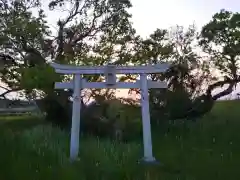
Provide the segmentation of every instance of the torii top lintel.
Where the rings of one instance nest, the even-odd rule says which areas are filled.
[[[82,66],[66,65],[54,63],[51,63],[51,65],[55,70],[57,73],[66,74],[104,74],[107,68],[107,67],[112,66],[115,68],[115,73],[118,74],[145,74],[162,73],[166,71],[170,66],[169,64],[165,63],[158,64],[154,65],[138,66],[117,66],[113,65],[99,66]]]

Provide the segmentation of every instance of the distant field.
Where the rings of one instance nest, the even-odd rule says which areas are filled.
[[[238,180],[240,176],[239,166],[240,158],[240,101],[220,101],[215,106],[211,113],[207,115],[201,120],[195,123],[191,122],[184,124],[178,124],[160,128],[159,130],[153,132],[153,146],[155,157],[165,165],[163,166],[150,166],[139,164],[136,161],[142,157],[142,145],[138,142],[134,142],[127,144],[121,144],[107,140],[101,140],[94,138],[82,138],[80,144],[81,148],[79,161],[73,164],[68,163],[68,151],[69,135],[65,132],[47,125],[44,121],[35,117],[24,116],[18,117],[0,117],[0,145],[1,149],[0,158],[0,171],[1,179],[6,180],[16,180],[20,179],[31,180],[35,179],[50,180],[54,179],[61,180]]]

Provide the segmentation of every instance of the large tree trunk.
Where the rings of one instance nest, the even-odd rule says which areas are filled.
[[[197,118],[201,117],[206,114],[210,112],[212,109],[216,100],[220,99],[220,98],[230,94],[233,92],[234,88],[240,80],[240,77],[235,78],[237,79],[232,79],[228,78],[222,81],[219,81],[208,86],[206,93],[197,98],[193,101],[193,105],[191,109],[186,113],[186,117]],[[221,90],[215,94],[213,94],[213,91],[217,88],[225,86],[223,85],[228,85],[225,89]]]

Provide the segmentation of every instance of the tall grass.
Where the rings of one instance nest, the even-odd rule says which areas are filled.
[[[239,132],[240,128],[240,114],[238,109],[239,102],[220,102],[210,114],[206,116],[200,121],[195,123],[179,124],[170,125],[166,128],[153,131],[153,147],[156,158],[162,162],[165,166],[155,166],[140,164],[137,162],[142,156],[142,144],[138,142],[124,143],[93,137],[81,137],[80,144],[79,160],[74,163],[70,163],[68,159],[69,155],[69,133],[46,124],[38,125],[31,126],[26,128],[26,121],[21,125],[9,126],[5,123],[1,123],[0,140],[0,179],[7,180],[16,180],[20,179],[31,180],[35,179],[44,180],[52,179],[65,180],[148,180],[224,180],[238,180],[240,176],[239,168],[240,154],[240,136]],[[24,128],[16,131],[16,126]],[[18,121],[15,118],[14,122]]]

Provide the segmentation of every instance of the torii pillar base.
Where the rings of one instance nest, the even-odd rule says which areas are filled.
[[[163,166],[163,164],[162,163],[158,161],[154,158],[154,157],[150,159],[148,158],[143,158],[139,160],[139,164],[148,165],[152,165]]]

